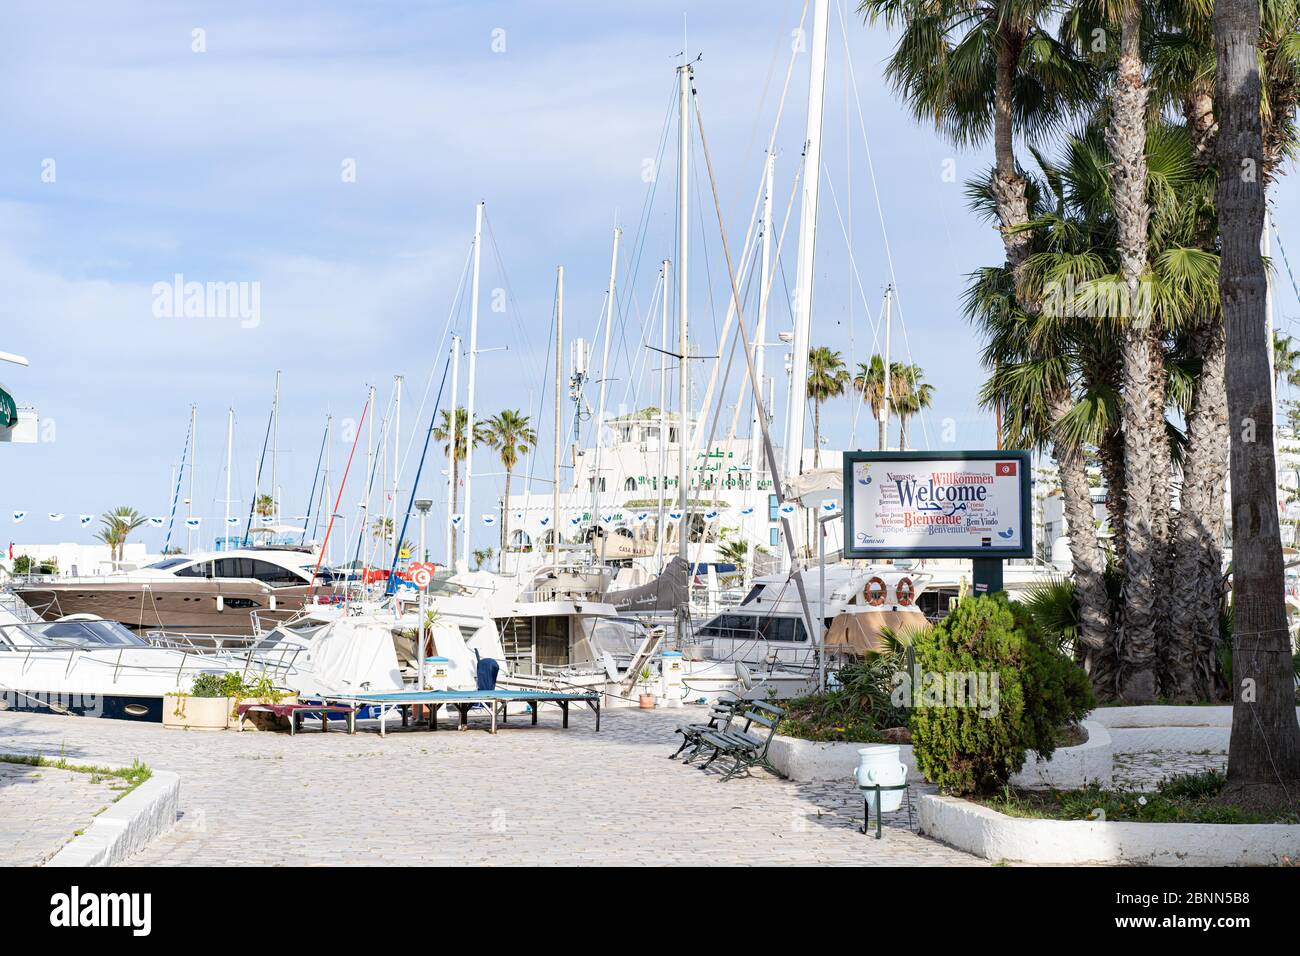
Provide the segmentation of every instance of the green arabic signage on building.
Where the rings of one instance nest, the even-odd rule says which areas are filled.
[[[8,428],[14,426],[18,420],[16,403],[10,394],[2,388],[0,388],[0,427]]]

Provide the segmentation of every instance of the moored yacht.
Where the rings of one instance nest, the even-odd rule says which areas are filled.
[[[311,549],[285,546],[259,546],[235,550],[169,557],[139,569],[102,576],[55,578],[14,585],[14,592],[47,622],[75,614],[92,614],[139,631],[160,630],[219,635],[246,635],[256,633],[252,615],[271,622],[289,619],[313,598],[329,599],[335,593],[334,580],[328,569],[321,567],[312,582],[317,556]]]

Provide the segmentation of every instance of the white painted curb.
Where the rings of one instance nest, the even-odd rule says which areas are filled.
[[[75,837],[44,865],[51,867],[105,867],[120,864],[174,826],[178,815],[180,779],[176,772],[154,770],[148,780],[99,815],[81,835]]]
[[[1283,857],[1300,859],[1300,825],[1266,824],[1191,824],[1042,820],[1011,817],[971,802],[952,797],[923,795],[919,801],[920,832],[954,847],[994,861],[1042,864],[1134,864],[1167,866],[1184,865],[1278,865]]]
[[[1074,747],[1058,748],[1049,761],[1038,761],[1031,751],[1022,770],[1011,778],[1012,785],[1029,788],[1077,789],[1097,780],[1104,788],[1112,785],[1112,738],[1106,728],[1089,720],[1083,723],[1089,734],[1089,741]],[[815,742],[778,735],[773,738],[768,758],[785,777],[797,781],[838,780],[851,779],[858,764],[858,750],[866,745],[856,742]],[[908,768],[908,782],[921,782],[924,778],[917,769],[912,745],[900,745],[900,759]]]

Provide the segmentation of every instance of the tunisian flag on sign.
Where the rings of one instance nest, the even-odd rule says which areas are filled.
[[[1015,476],[1017,473],[1017,462],[997,462],[995,465],[995,476]]]

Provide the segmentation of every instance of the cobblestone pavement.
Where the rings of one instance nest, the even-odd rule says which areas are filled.
[[[1113,760],[1113,786],[1117,789],[1152,791],[1161,780],[1171,776],[1198,773],[1211,769],[1226,770],[1227,754],[1160,751],[1147,753],[1115,754]]]
[[[89,826],[97,812],[112,803],[117,796],[110,786],[111,780],[98,779],[89,774],[51,768],[0,762],[0,867],[40,865],[54,855],[76,832]],[[7,737],[0,731],[0,752],[6,752]]]
[[[804,784],[781,780],[763,771],[722,784],[716,776],[665,758],[676,748],[674,726],[697,718],[698,708],[645,712],[633,709],[606,710],[599,735],[588,712],[574,711],[568,730],[561,730],[559,710],[544,707],[538,728],[514,716],[495,738],[484,731],[481,719],[466,733],[445,730],[347,734],[209,733],[164,730],[160,725],[0,712],[0,751],[50,752],[65,744],[69,758],[127,764],[137,757],[150,766],[180,772],[182,820],[131,862],[142,864],[197,865],[351,864],[713,864],[982,865],[986,862],[910,832],[905,811],[886,815],[886,835],[880,842],[857,833],[863,804],[851,782]]]

